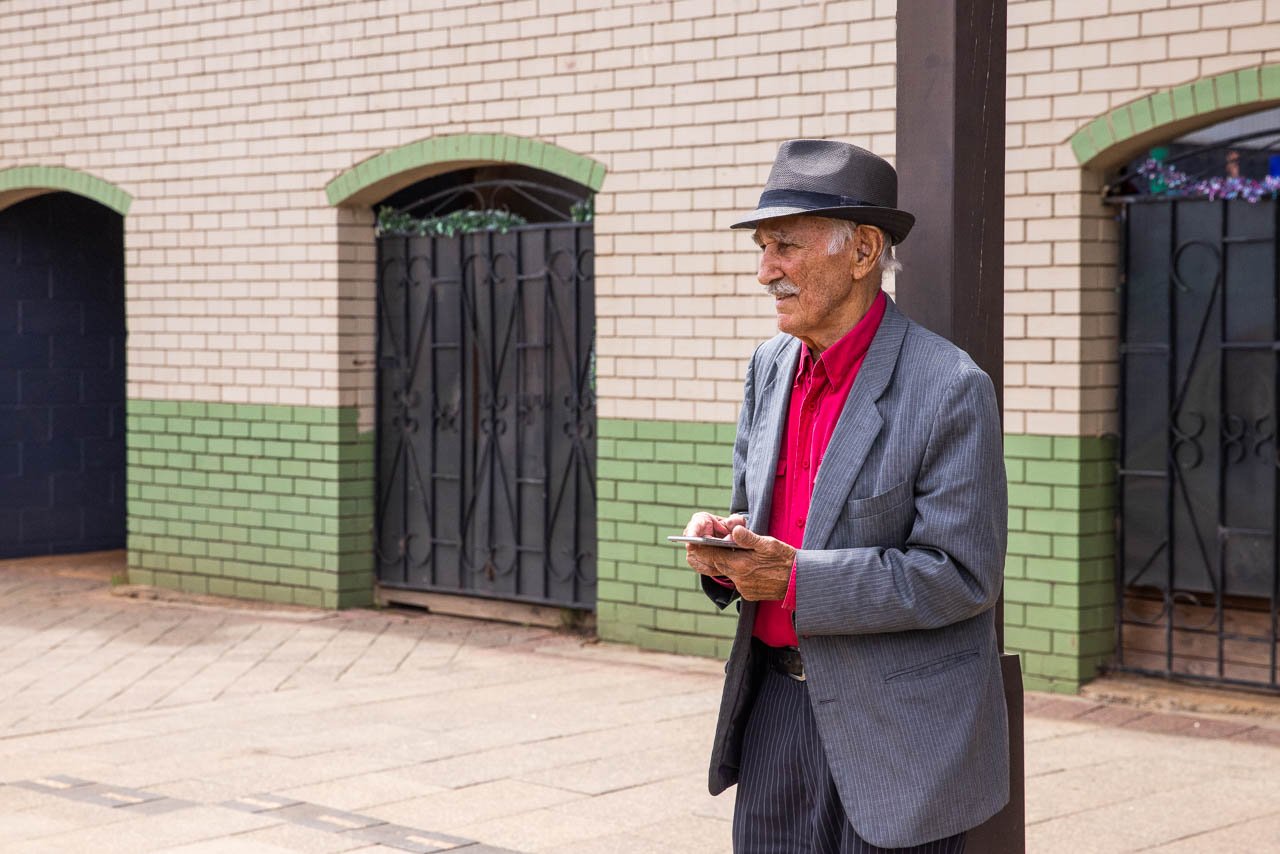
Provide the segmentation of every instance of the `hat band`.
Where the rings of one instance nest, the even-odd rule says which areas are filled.
[[[851,206],[870,207],[883,207],[867,201],[847,196],[800,190],[775,189],[763,191],[757,208],[762,209],[772,207],[799,207],[811,209]]]

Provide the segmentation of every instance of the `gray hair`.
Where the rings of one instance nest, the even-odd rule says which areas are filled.
[[[828,254],[833,254],[842,250],[853,237],[858,224],[845,220],[829,219],[830,236],[827,248]],[[878,260],[881,273],[897,274],[902,268],[902,264],[896,257],[895,251],[890,238],[884,230],[873,226],[869,226],[877,229],[883,236],[883,247]]]

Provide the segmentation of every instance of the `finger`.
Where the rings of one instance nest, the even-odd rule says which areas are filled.
[[[683,536],[706,536],[705,530],[710,527],[710,514],[705,512],[698,512],[693,515],[684,530]]]
[[[735,514],[724,520],[724,523],[727,529],[726,533],[730,532],[734,529],[746,525],[746,520],[743,516]]]
[[[753,532],[744,525],[735,527],[731,531],[731,536],[736,545],[741,547],[751,549],[756,549],[762,542],[765,538]]]

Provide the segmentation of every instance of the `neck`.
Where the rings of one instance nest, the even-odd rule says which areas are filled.
[[[815,358],[819,356],[847,334],[862,320],[870,309],[880,291],[879,283],[875,282],[869,287],[856,287],[854,292],[833,318],[827,329],[814,333],[813,337],[801,337],[802,342],[806,345]]]

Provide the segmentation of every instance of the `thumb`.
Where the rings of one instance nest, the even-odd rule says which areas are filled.
[[[752,549],[756,548],[764,538],[753,532],[747,526],[743,525],[734,528],[731,532],[731,537],[736,544],[742,547]]]

